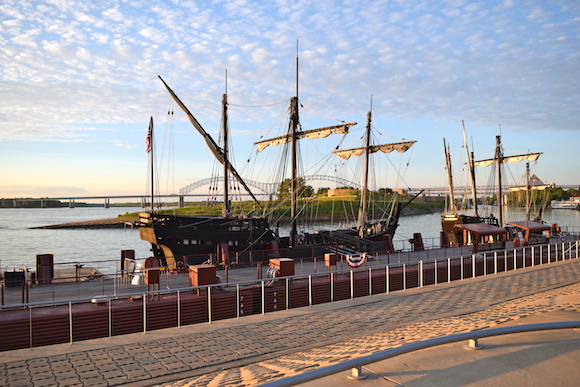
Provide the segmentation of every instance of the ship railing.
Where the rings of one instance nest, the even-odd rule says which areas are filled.
[[[0,344],[0,350],[14,349],[118,335],[200,323],[211,323],[217,320],[261,314],[372,295],[417,288],[518,270],[539,265],[546,265],[579,258],[580,241],[555,244],[521,247],[509,250],[481,253],[452,258],[397,264],[375,264],[365,267],[341,269],[337,267],[329,267],[323,272],[216,284],[193,287],[189,286],[171,288],[135,289],[114,295],[110,287],[102,290],[96,287],[83,290],[83,295],[92,294],[88,297],[74,299],[48,300],[0,307],[0,313],[20,313],[17,325],[12,318],[0,321],[0,330],[11,333]]]

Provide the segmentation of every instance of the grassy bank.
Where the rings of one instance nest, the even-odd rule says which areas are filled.
[[[316,198],[300,201],[301,212],[310,217],[316,217],[320,219],[329,218],[338,219],[358,213],[359,201],[357,197],[325,198]],[[419,197],[406,206],[402,213],[403,216],[440,212],[444,210],[444,201],[437,198],[425,198]],[[195,216],[221,216],[221,204],[196,203],[185,207],[158,211],[169,214]],[[267,213],[272,213],[275,218],[288,218],[290,213],[290,207],[288,203],[272,202],[264,202],[261,207],[272,209]],[[233,203],[233,212],[237,214],[254,215],[259,215],[262,213],[253,202],[249,201]],[[392,199],[388,197],[374,198],[368,209],[368,213],[382,213],[382,208],[389,208]],[[410,198],[403,197],[397,201],[401,203],[407,203]],[[137,214],[124,214],[130,216]]]

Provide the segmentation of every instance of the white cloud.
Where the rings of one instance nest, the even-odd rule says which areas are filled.
[[[25,35],[20,35],[11,39],[15,44],[32,48],[37,48],[37,45],[33,38],[29,36]]]

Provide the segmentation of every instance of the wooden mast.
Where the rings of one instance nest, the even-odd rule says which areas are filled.
[[[500,227],[503,227],[503,204],[502,181],[502,176],[501,169],[503,161],[503,153],[501,147],[501,137],[499,134],[496,138],[496,147],[495,158],[497,163],[498,173],[498,210],[499,214],[498,218]]]
[[[299,119],[298,102],[298,80],[299,62],[298,53],[297,51],[296,60],[296,95],[291,99],[290,110],[290,129],[291,151],[291,222],[290,245],[295,246],[297,243],[297,217],[298,197],[297,154],[297,136]]]
[[[451,158],[448,146],[446,143],[445,139],[443,139],[444,145],[445,158],[448,184],[450,200],[450,205],[453,215],[457,215],[457,211],[454,194],[454,188],[452,171],[451,166]]]
[[[222,209],[222,217],[231,217],[232,213],[231,209],[231,205],[229,197],[229,173],[228,166],[229,162],[228,155],[228,133],[229,129],[227,108],[228,103],[227,100],[227,69],[226,71],[226,81],[225,92],[222,97],[222,116],[223,146],[223,155],[224,159],[223,168],[223,174],[224,178],[223,182],[224,186],[224,195]]]
[[[363,177],[361,194],[361,198],[359,206],[358,223],[358,231],[359,237],[364,238],[364,226],[367,220],[367,197],[368,185],[369,163],[370,141],[371,134],[372,108],[372,97],[371,99],[371,109],[367,114],[367,123],[365,137],[365,142],[364,151],[365,157],[363,167]]]
[[[466,160],[468,167],[471,185],[473,202],[474,216],[477,217],[478,215],[478,207],[477,200],[476,185],[474,163],[474,155],[472,151],[470,154],[469,150],[464,121],[462,120],[463,131],[464,137],[464,144],[466,152]]]
[[[151,192],[151,212],[155,211],[154,210],[154,155],[153,148],[154,150],[153,141],[153,133],[154,129],[153,118],[151,115],[147,138],[147,150],[149,154],[150,158],[150,172],[151,188],[150,186]]]

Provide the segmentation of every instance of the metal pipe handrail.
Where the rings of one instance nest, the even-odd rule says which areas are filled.
[[[352,369],[352,379],[361,379],[365,377],[361,373],[361,367],[367,364],[373,363],[411,352],[432,347],[467,340],[471,342],[465,348],[474,349],[482,348],[477,345],[477,339],[487,337],[518,333],[547,330],[580,328],[580,321],[566,321],[564,322],[557,322],[523,325],[480,330],[450,335],[412,343],[382,351],[366,356],[353,359],[336,364],[311,371],[266,383],[261,385],[265,387],[279,387],[292,386],[335,374],[342,371]]]

